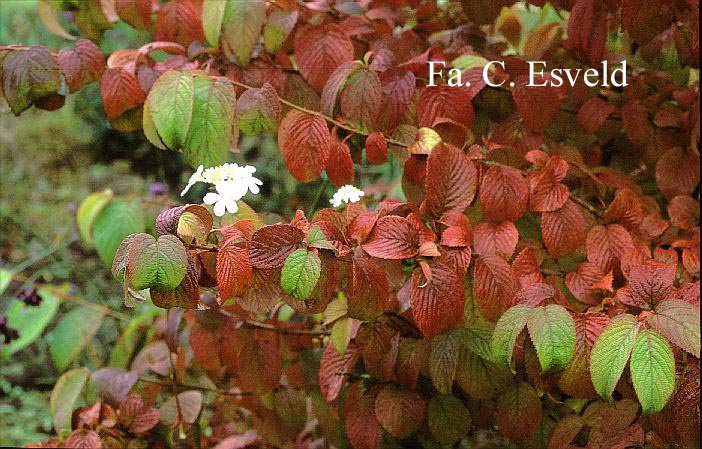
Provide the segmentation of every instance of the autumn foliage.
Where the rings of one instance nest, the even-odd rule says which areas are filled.
[[[96,193],[78,218],[81,229],[124,288],[126,305],[148,300],[169,311],[166,322],[126,366],[81,374],[97,385],[101,401],[75,411],[56,443],[69,447],[125,446],[136,440],[151,447],[273,447],[442,447],[487,434],[499,435],[498,447],[549,448],[699,447],[700,268],[699,5],[691,1],[594,0],[425,2],[413,0],[334,2],[179,0],[63,1],[84,38],[55,54],[43,47],[0,47],[3,95],[12,112],[60,107],[66,94],[98,81],[106,117],[117,130],[142,130],[154,147],[182,152],[188,164],[211,166],[235,159],[238,136],[274,132],[287,170],[301,184],[324,178],[339,186],[356,183],[369,165],[400,163],[402,200],[375,186],[361,203],[298,213],[288,221],[270,224],[241,201],[238,214],[214,218],[211,208],[193,203],[163,210],[148,228],[138,206],[104,192]],[[630,60],[629,85],[622,89],[586,86],[528,87],[528,60],[546,60],[549,67],[596,68],[606,58]],[[152,33],[153,43],[104,56],[95,43],[117,19]],[[427,86],[429,60],[459,69],[471,86]],[[488,75],[503,87],[487,86],[481,68],[490,60],[505,61]],[[689,75],[683,77],[661,61],[674,59]],[[147,383],[138,376],[146,372],[164,382]]]

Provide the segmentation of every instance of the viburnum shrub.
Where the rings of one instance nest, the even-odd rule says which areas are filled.
[[[55,54],[41,46],[1,48],[3,95],[15,115],[32,106],[55,110],[67,94],[98,80],[107,119],[117,130],[142,130],[154,147],[181,152],[195,171],[183,193],[196,183],[211,184],[202,204],[184,204],[161,211],[152,226],[142,203],[102,191],[87,198],[78,210],[79,230],[124,287],[126,306],[149,301],[170,311],[137,355],[122,355],[123,365],[89,372],[83,367],[65,373],[55,391],[57,433],[69,439],[48,441],[70,447],[178,446],[217,447],[443,447],[500,433],[496,447],[555,448],[699,447],[700,268],[699,139],[699,4],[691,1],[610,0],[536,1],[375,1],[65,0],[58,5],[72,14],[74,28],[95,43],[118,19],[153,34],[154,43],[105,55],[85,38]],[[254,168],[236,160],[238,134],[254,135],[276,131],[281,156],[293,178],[304,183],[323,178],[340,187],[327,208],[297,213],[287,221],[267,223],[243,199],[260,191]],[[581,80],[561,86],[529,86],[529,60],[544,60],[550,68],[583,68],[628,59],[627,86],[588,86]],[[458,70],[471,86],[450,86],[445,79],[427,87],[431,60]],[[373,185],[368,164],[394,164],[404,167],[395,185]],[[100,400],[71,413],[73,402],[89,378]],[[48,1],[39,0],[43,19],[50,31],[73,38],[60,24]]]

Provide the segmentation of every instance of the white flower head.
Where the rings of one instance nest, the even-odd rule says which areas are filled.
[[[197,182],[203,182],[215,185],[216,192],[211,192],[205,195],[203,200],[205,204],[214,205],[214,211],[216,216],[223,216],[225,212],[236,213],[238,209],[236,202],[246,195],[249,191],[253,194],[259,194],[262,181],[252,176],[256,172],[256,168],[252,166],[240,166],[235,163],[224,163],[226,164],[205,169],[201,164],[195,173],[190,178],[187,185],[181,194],[181,196],[185,195],[190,188]]]
[[[354,203],[359,202],[364,195],[363,191],[351,185],[345,185],[338,189],[336,193],[333,196],[330,201],[333,207],[339,207],[343,203]]]
[[[185,195],[193,185],[197,182],[205,182],[203,175],[204,166],[200,164],[196,171],[191,176],[186,186],[180,195],[181,197]]]
[[[225,212],[236,213],[238,209],[237,201],[241,198],[240,194],[240,187],[233,181],[223,181],[215,185],[216,192],[210,192],[205,195],[203,202],[208,205],[214,205],[213,209],[216,216],[223,216]]]

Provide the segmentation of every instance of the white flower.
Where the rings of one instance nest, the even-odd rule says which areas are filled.
[[[186,186],[180,195],[181,197],[185,195],[192,186],[197,182],[206,182],[203,176],[203,172],[204,166],[200,164],[195,173],[192,174]]]
[[[213,209],[216,216],[223,216],[225,212],[236,213],[238,209],[237,201],[241,198],[240,188],[235,181],[223,181],[215,185],[216,192],[210,192],[205,195],[203,202],[208,205],[214,205]]]
[[[343,203],[352,203],[359,202],[360,198],[364,196],[364,192],[361,190],[351,185],[345,185],[338,189],[338,190],[333,196],[330,201],[333,207],[339,207]]]

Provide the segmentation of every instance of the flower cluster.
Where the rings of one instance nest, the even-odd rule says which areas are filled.
[[[361,190],[351,185],[344,185],[334,194],[330,201],[333,207],[339,207],[343,203],[352,203],[359,202],[360,198],[364,196],[364,192]]]
[[[205,169],[202,164],[190,178],[185,188],[181,193],[183,197],[196,182],[203,182],[215,185],[216,192],[210,192],[205,195],[203,202],[208,205],[213,205],[214,214],[222,217],[226,212],[235,213],[239,210],[237,203],[248,191],[254,194],[259,194],[262,181],[253,176],[257,169],[252,166],[240,166],[235,163],[226,163],[222,165]]]

